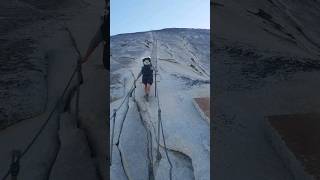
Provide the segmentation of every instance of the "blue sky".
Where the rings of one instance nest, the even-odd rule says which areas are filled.
[[[110,20],[110,30],[111,35],[126,33],[139,32],[143,31],[156,30],[166,28],[197,28],[210,29],[210,0],[110,0],[110,13],[111,11]]]

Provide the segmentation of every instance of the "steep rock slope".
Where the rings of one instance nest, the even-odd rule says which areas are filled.
[[[106,72],[101,66],[101,59],[102,49],[98,48],[95,54],[91,56],[91,61],[85,64],[82,69],[85,83],[81,86],[80,103],[80,115],[81,127],[69,126],[63,126],[73,117],[74,99],[71,106],[71,116],[61,116],[65,104],[58,100],[67,84],[70,77],[75,68],[78,57],[66,28],[71,31],[81,52],[85,51],[100,22],[100,15],[103,11],[103,1],[79,1],[67,0],[61,1],[25,0],[0,1],[1,15],[1,32],[0,37],[2,42],[0,59],[1,63],[0,75],[0,112],[1,128],[7,128],[0,131],[0,144],[1,148],[0,173],[2,179],[10,167],[12,150],[16,149],[25,152],[20,161],[20,169],[18,178],[27,179],[88,179],[88,177],[100,179],[105,179],[108,173],[105,167],[106,163],[106,123],[105,118],[107,103],[102,97],[107,98]],[[78,174],[80,168],[84,175]],[[76,83],[74,78],[71,87]],[[55,106],[55,111],[51,113]],[[52,117],[47,122],[48,117]],[[78,149],[77,153],[72,153]]]
[[[172,166],[172,179],[210,179],[210,173],[209,124],[201,116],[193,105],[191,98],[201,96],[210,97],[209,89],[210,77],[209,60],[209,30],[195,29],[164,29],[156,31],[119,35],[111,37],[111,50],[112,54],[111,69],[112,85],[111,94],[114,100],[110,107],[110,112],[119,107],[115,120],[111,119],[111,133],[114,124],[114,134],[112,146],[113,158],[111,169],[111,178],[121,177],[121,179],[146,179],[154,177],[156,179],[169,179],[170,173],[169,159]],[[138,80],[131,96],[125,96],[133,88],[132,84],[142,66],[142,57],[151,56],[153,66],[158,68],[157,83],[157,98],[154,93],[155,84],[153,85],[149,103],[145,99],[141,79]],[[158,133],[159,107],[161,111],[161,117],[163,124],[164,136]],[[123,56],[127,56],[127,61],[123,63]],[[120,64],[121,66],[115,66],[114,70],[112,64]],[[158,149],[158,138],[159,140],[159,152]]]
[[[141,61],[141,57],[149,56],[152,49],[153,41],[152,33],[156,34],[159,40],[158,44],[160,56],[159,57],[159,61],[166,61],[180,64],[184,66],[189,66],[186,68],[196,70],[200,75],[203,74],[206,78],[210,72],[209,65],[210,52],[209,51],[210,43],[208,39],[210,36],[209,30],[197,29],[165,29],[151,32],[144,32],[125,34],[117,35],[111,37],[111,78],[111,100],[119,98],[124,94],[123,90],[125,85],[126,77],[131,77],[130,72],[126,69],[129,67],[140,65]],[[187,82],[188,78],[183,79]]]
[[[276,180],[293,179],[292,174],[264,136],[264,118],[269,115],[276,114],[306,112],[317,112],[319,104],[319,88],[317,81],[319,77],[319,46],[320,40],[319,25],[319,1],[271,0],[263,0],[259,1],[247,0],[239,2],[234,0],[218,0],[213,2],[213,14],[212,25],[214,30],[212,35],[213,53],[212,59],[213,67],[212,71],[213,93],[215,108],[214,117],[212,121],[215,137],[213,166],[215,179],[272,179]]]

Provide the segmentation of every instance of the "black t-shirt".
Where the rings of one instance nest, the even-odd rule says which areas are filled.
[[[153,75],[153,70],[151,65],[144,65],[142,68],[141,72],[144,77],[152,77]]]

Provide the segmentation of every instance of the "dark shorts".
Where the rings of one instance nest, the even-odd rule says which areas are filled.
[[[149,84],[151,85],[153,82],[153,77],[151,76],[143,76],[142,79],[143,84],[146,84],[144,85]]]

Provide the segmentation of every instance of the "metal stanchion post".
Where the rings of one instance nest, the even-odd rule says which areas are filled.
[[[20,167],[20,160],[21,152],[17,150],[14,150],[12,153],[12,160],[10,168],[11,178],[13,180],[17,180],[18,175]]]

